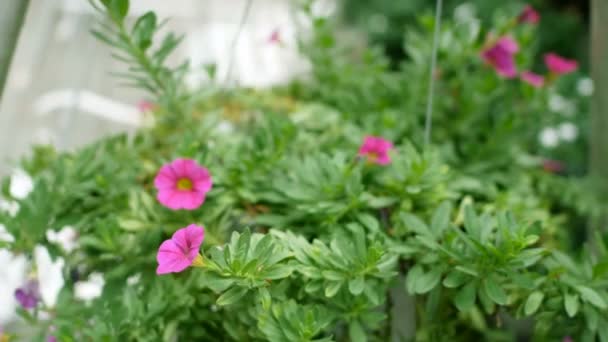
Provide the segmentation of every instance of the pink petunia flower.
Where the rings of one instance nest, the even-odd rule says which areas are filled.
[[[482,59],[487,63],[493,66],[497,73],[502,76],[508,78],[513,78],[517,76],[517,72],[514,59],[514,55],[519,51],[519,47],[516,41],[509,37],[502,37],[492,46],[482,52],[481,55]]]
[[[282,42],[280,33],[279,29],[276,29],[272,31],[271,34],[268,39],[268,43],[273,44],[281,44]]]
[[[559,161],[555,160],[547,159],[542,162],[542,166],[543,170],[549,173],[559,173],[563,171],[564,171],[565,167],[563,163]]]
[[[559,75],[566,74],[576,71],[578,68],[578,63],[577,61],[564,58],[554,53],[549,53],[544,56],[544,60],[546,65],[550,71],[554,73]]]
[[[153,111],[156,107],[156,105],[155,104],[151,102],[146,100],[142,100],[137,104],[137,108],[138,108],[140,112],[146,112]]]
[[[525,71],[520,74],[520,79],[534,87],[539,88],[543,87],[544,83],[544,77],[541,75],[534,73],[530,71]]]
[[[363,143],[360,148],[358,154],[360,156],[367,157],[368,161],[381,165],[385,165],[390,164],[391,160],[388,152],[393,148],[393,144],[389,141],[381,137],[370,136],[366,136]]]
[[[206,194],[212,187],[212,180],[209,171],[205,168],[197,164],[194,160],[188,159],[177,159],[170,163],[163,165],[159,171],[154,181],[154,184],[158,191],[157,199],[162,204],[168,208],[175,210],[182,209],[193,210],[201,206],[205,200]]]
[[[532,6],[528,5],[526,5],[523,10],[521,14],[519,15],[518,20],[519,23],[527,23],[534,24],[538,23],[540,19],[540,15],[539,14]]]
[[[192,224],[184,228],[177,230],[170,239],[164,241],[160,246],[157,255],[158,266],[156,272],[159,275],[182,271],[194,264],[202,264],[202,260],[198,260],[200,247],[204,239],[204,227]]]

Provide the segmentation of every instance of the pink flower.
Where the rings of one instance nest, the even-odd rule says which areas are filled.
[[[519,23],[527,23],[534,24],[538,23],[540,19],[540,15],[539,14],[532,6],[528,5],[526,5],[523,10],[521,14],[519,15],[518,20]]]
[[[369,136],[364,137],[364,141],[359,150],[358,155],[367,157],[369,162],[375,163],[381,165],[386,165],[392,162],[388,153],[393,147],[393,144],[389,141],[381,137]]]
[[[47,337],[46,342],[57,342],[57,338],[54,336],[51,335]]]
[[[525,71],[521,73],[520,78],[525,82],[533,86],[534,87],[539,88],[543,86],[544,84],[544,77],[538,74],[534,73],[530,71]]]
[[[549,173],[558,173],[563,172],[565,168],[563,163],[557,160],[545,159],[542,164],[543,170]]]
[[[562,341],[563,342],[574,342],[574,340],[569,336],[565,336]]]
[[[279,29],[274,29],[268,39],[268,43],[274,44],[278,44],[282,43]]]
[[[144,112],[153,111],[155,108],[156,107],[154,103],[151,102],[146,100],[142,100],[137,104],[137,108],[141,111],[139,112]]]
[[[485,62],[493,66],[498,74],[507,78],[512,78],[517,76],[517,72],[514,59],[514,55],[519,51],[519,47],[516,41],[509,37],[502,37],[492,46],[482,52],[481,56]]]
[[[175,210],[182,209],[193,210],[201,206],[205,199],[206,194],[212,187],[212,180],[209,171],[205,168],[197,164],[194,160],[188,159],[177,159],[170,163],[163,165],[159,171],[154,181],[154,185],[158,190],[157,198],[160,203],[169,208]]]
[[[160,246],[157,255],[158,266],[156,272],[158,275],[176,272],[181,272],[193,264],[199,255],[199,250],[204,238],[204,227],[192,224],[184,228],[177,230],[170,239],[164,241]]]
[[[578,62],[574,60],[570,60],[553,53],[549,53],[544,56],[544,60],[546,65],[550,71],[558,75],[571,73],[578,69]]]

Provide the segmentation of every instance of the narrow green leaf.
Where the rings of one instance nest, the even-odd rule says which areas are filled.
[[[243,287],[234,286],[227,291],[222,294],[217,300],[217,305],[222,306],[224,306],[232,304],[236,302],[244,296],[248,291],[248,289]]]
[[[355,342],[365,342],[367,341],[367,337],[364,330],[362,326],[358,320],[355,320],[350,322],[349,327],[349,333],[350,341]]]
[[[349,281],[349,291],[354,295],[358,295],[362,293],[364,289],[365,285],[365,281],[363,276],[359,276]]]
[[[535,313],[539,308],[541,304],[544,297],[543,293],[539,291],[535,291],[531,294],[530,294],[526,302],[524,307],[524,311],[525,315],[529,316]]]
[[[452,207],[451,202],[445,201],[436,209],[431,220],[431,229],[435,234],[437,236],[441,235],[444,230],[448,227],[450,220],[450,215],[452,211]]]
[[[564,304],[566,312],[570,318],[574,317],[578,312],[580,304],[579,300],[577,295],[568,293],[567,292],[564,296]]]
[[[489,277],[483,280],[483,288],[488,297],[494,302],[499,305],[506,305],[508,299],[506,294],[501,286],[497,283],[493,277]]]
[[[260,287],[259,290],[260,297],[262,304],[262,308],[263,306],[264,310],[269,310],[272,302],[270,293],[266,287]]]
[[[326,286],[325,291],[325,296],[329,298],[334,297],[340,289],[342,286],[343,282],[339,281],[332,281],[334,282],[330,282],[329,285]]]
[[[586,301],[600,309],[607,309],[608,306],[602,297],[594,290],[584,285],[580,285],[575,287],[579,292],[581,294],[581,298]]]
[[[409,294],[413,295],[416,293],[415,290],[417,279],[422,276],[424,272],[423,268],[419,265],[415,265],[414,267],[409,270],[406,279],[406,288]]]
[[[429,292],[438,284],[441,279],[441,273],[442,275],[441,269],[435,267],[428,272],[419,277],[416,281],[415,288],[415,293],[419,294],[423,294]]]
[[[466,312],[472,309],[475,303],[477,289],[476,291],[475,281],[472,281],[467,284],[461,289],[459,291],[454,298],[454,303],[458,310],[462,312]]]
[[[443,281],[443,285],[448,288],[455,288],[459,287],[463,284],[464,284],[468,277],[468,276],[461,272],[454,270],[449,273],[448,274]]]

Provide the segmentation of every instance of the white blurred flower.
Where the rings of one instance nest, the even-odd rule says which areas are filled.
[[[454,8],[454,20],[461,23],[464,23],[476,20],[476,13],[477,9],[473,3],[466,2]]]
[[[77,239],[78,235],[76,231],[72,226],[66,226],[60,230],[56,232],[53,230],[49,229],[46,233],[47,240],[52,243],[59,245],[68,253],[74,250],[78,246]]]
[[[43,302],[49,307],[53,307],[56,303],[58,295],[64,285],[64,281],[62,271],[64,264],[63,258],[59,257],[54,262],[52,261],[48,251],[44,246],[37,245],[34,250],[34,254],[40,287],[40,291]]]
[[[552,94],[549,99],[548,105],[551,111],[556,113],[560,113],[566,116],[572,116],[575,111],[575,104],[571,101],[558,94]]]
[[[234,126],[231,122],[227,121],[223,120],[225,121],[221,121],[216,127],[216,131],[218,134],[225,135],[232,133],[234,130]]]
[[[24,170],[20,169],[16,169],[11,176],[10,185],[9,191],[12,196],[18,199],[22,199],[26,198],[33,189],[33,180]]]
[[[140,282],[141,276],[141,274],[137,274],[132,276],[131,276],[127,278],[127,285],[132,286],[136,285]]]
[[[13,236],[8,232],[5,225],[1,224],[0,225],[0,242],[14,242],[15,240]]]
[[[558,145],[559,141],[559,135],[557,130],[553,128],[549,127],[543,129],[540,133],[539,138],[540,143],[545,147],[550,148],[556,147]]]
[[[85,301],[89,301],[101,296],[105,282],[103,274],[96,272],[90,274],[87,281],[79,281],[75,283],[74,288],[75,297]]]
[[[578,93],[582,96],[586,96],[587,97],[592,95],[594,91],[594,84],[592,79],[587,77],[583,78],[581,78],[577,83],[577,89]]]
[[[4,199],[0,197],[0,211],[4,211],[8,213],[12,218],[16,215],[20,208],[18,203],[14,201],[9,201]]]
[[[1,249],[0,252],[0,265],[3,265],[0,269],[0,324],[6,323],[14,318],[14,311],[17,304],[14,294],[15,290],[22,285],[25,281],[27,262],[25,255],[15,255],[9,251]]]
[[[570,142],[575,140],[578,136],[578,127],[574,124],[570,122],[566,122],[561,124],[558,128],[559,133],[559,137],[565,141],[566,141]]]

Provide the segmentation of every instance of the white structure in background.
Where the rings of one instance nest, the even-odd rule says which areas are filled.
[[[30,0],[30,8],[5,92],[0,117],[0,146],[10,147],[0,151],[0,169],[11,170],[1,165],[9,157],[16,158],[32,143],[54,143],[60,148],[71,148],[119,129],[125,130],[142,124],[142,115],[135,105],[142,97],[116,87],[117,81],[106,74],[115,67],[101,57],[109,54],[86,33],[91,28],[93,11],[86,0]],[[201,70],[203,65],[216,64],[218,81],[224,81],[230,68],[234,83],[245,86],[264,87],[287,81],[292,77],[306,72],[309,65],[297,54],[296,33],[300,30],[305,30],[310,26],[294,11],[292,0],[254,0],[248,17],[232,51],[232,47],[247,0],[131,0],[131,18],[138,16],[149,10],[155,10],[161,18],[170,18],[167,28],[186,35],[186,39],[172,57],[174,61],[190,58],[194,70],[187,80],[192,87],[208,81]],[[14,290],[25,282],[27,263],[24,256],[15,256],[5,250],[0,251],[0,325],[11,318],[15,307]],[[43,301],[53,307],[64,282],[61,271],[65,261],[60,258],[53,261],[45,247],[37,246],[34,253]],[[17,198],[25,198],[34,185],[25,172],[18,172],[13,175],[11,194]],[[102,292],[103,279],[96,276],[79,284],[76,290],[81,297],[89,298]],[[52,242],[60,244],[68,252],[76,242],[75,232],[65,229],[58,232],[48,231],[47,238]],[[313,7],[315,14],[327,16],[335,12],[337,0],[318,0]],[[19,208],[18,204],[0,199],[0,210],[6,210],[15,215]],[[270,39],[275,31],[280,41],[279,45]],[[129,284],[137,283],[139,277],[129,278]],[[229,135],[230,127],[223,126],[221,130]],[[0,238],[7,238],[6,233],[0,233]]]

